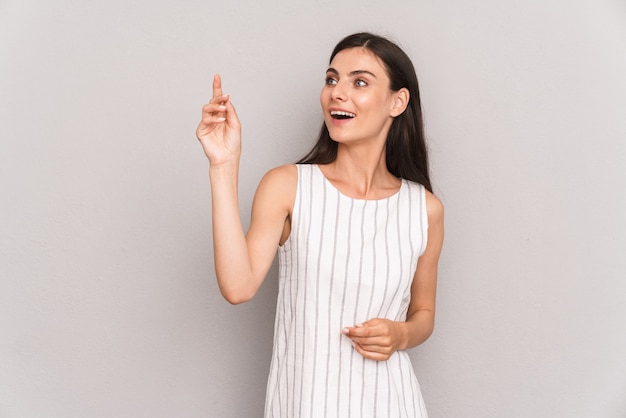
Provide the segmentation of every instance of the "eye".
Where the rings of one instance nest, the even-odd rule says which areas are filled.
[[[355,82],[355,85],[358,87],[366,87],[368,84],[365,80],[359,79],[358,78]]]
[[[335,85],[337,84],[337,80],[331,77],[326,77],[325,82],[326,85]]]

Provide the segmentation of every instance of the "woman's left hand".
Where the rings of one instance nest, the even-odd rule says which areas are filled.
[[[386,319],[376,318],[352,327],[345,327],[342,331],[343,334],[352,340],[354,348],[365,358],[378,361],[384,361],[389,359],[394,352],[403,349],[403,345],[406,340],[406,324],[401,322],[396,322]]]

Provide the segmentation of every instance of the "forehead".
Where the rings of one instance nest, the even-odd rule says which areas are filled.
[[[387,72],[385,67],[380,58],[368,49],[361,47],[345,49],[337,53],[330,63],[330,66],[341,73],[349,73],[355,71],[365,70],[374,74],[378,77],[386,76]]]

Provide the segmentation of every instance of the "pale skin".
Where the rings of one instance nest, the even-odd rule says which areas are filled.
[[[215,75],[213,82],[213,98],[203,107],[201,120],[196,133],[210,162],[209,171],[212,195],[213,231],[215,266],[220,291],[229,302],[235,304],[250,300],[255,295],[271,266],[278,246],[283,244],[289,236],[291,213],[294,204],[297,184],[297,168],[292,164],[271,169],[261,180],[254,198],[249,230],[244,232],[239,212],[238,195],[238,176],[241,151],[241,125],[229,96],[223,94],[220,75]],[[402,182],[388,171],[385,162],[385,141],[393,119],[404,112],[410,99],[408,90],[391,91],[386,70],[378,58],[366,49],[354,48],[341,51],[334,58],[328,70],[326,83],[319,97],[330,136],[338,143],[337,159],[333,162],[319,167],[330,182],[345,195],[360,199],[380,199],[393,195]],[[429,223],[427,248],[419,259],[411,288],[411,298],[406,320],[398,322],[383,318],[373,318],[361,324],[347,324],[340,332],[352,341],[354,348],[366,359],[385,361],[396,351],[414,347],[425,341],[433,332],[438,261],[443,243],[443,206],[437,197],[427,191],[426,203]],[[355,116],[340,120],[332,117],[330,112],[339,110]]]

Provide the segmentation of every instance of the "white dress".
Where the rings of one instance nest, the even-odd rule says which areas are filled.
[[[352,417],[428,417],[418,383],[408,354],[404,351],[395,352],[387,361],[379,362],[363,358],[351,345],[351,341],[341,333],[342,329],[377,317],[404,322],[410,300],[410,288],[419,257],[426,248],[427,218],[424,186],[405,180],[396,194],[382,200],[360,200],[343,195],[325,178],[317,165],[298,165],[298,182],[289,238],[279,250],[279,286],[273,352],[266,394],[265,417],[297,418]]]

